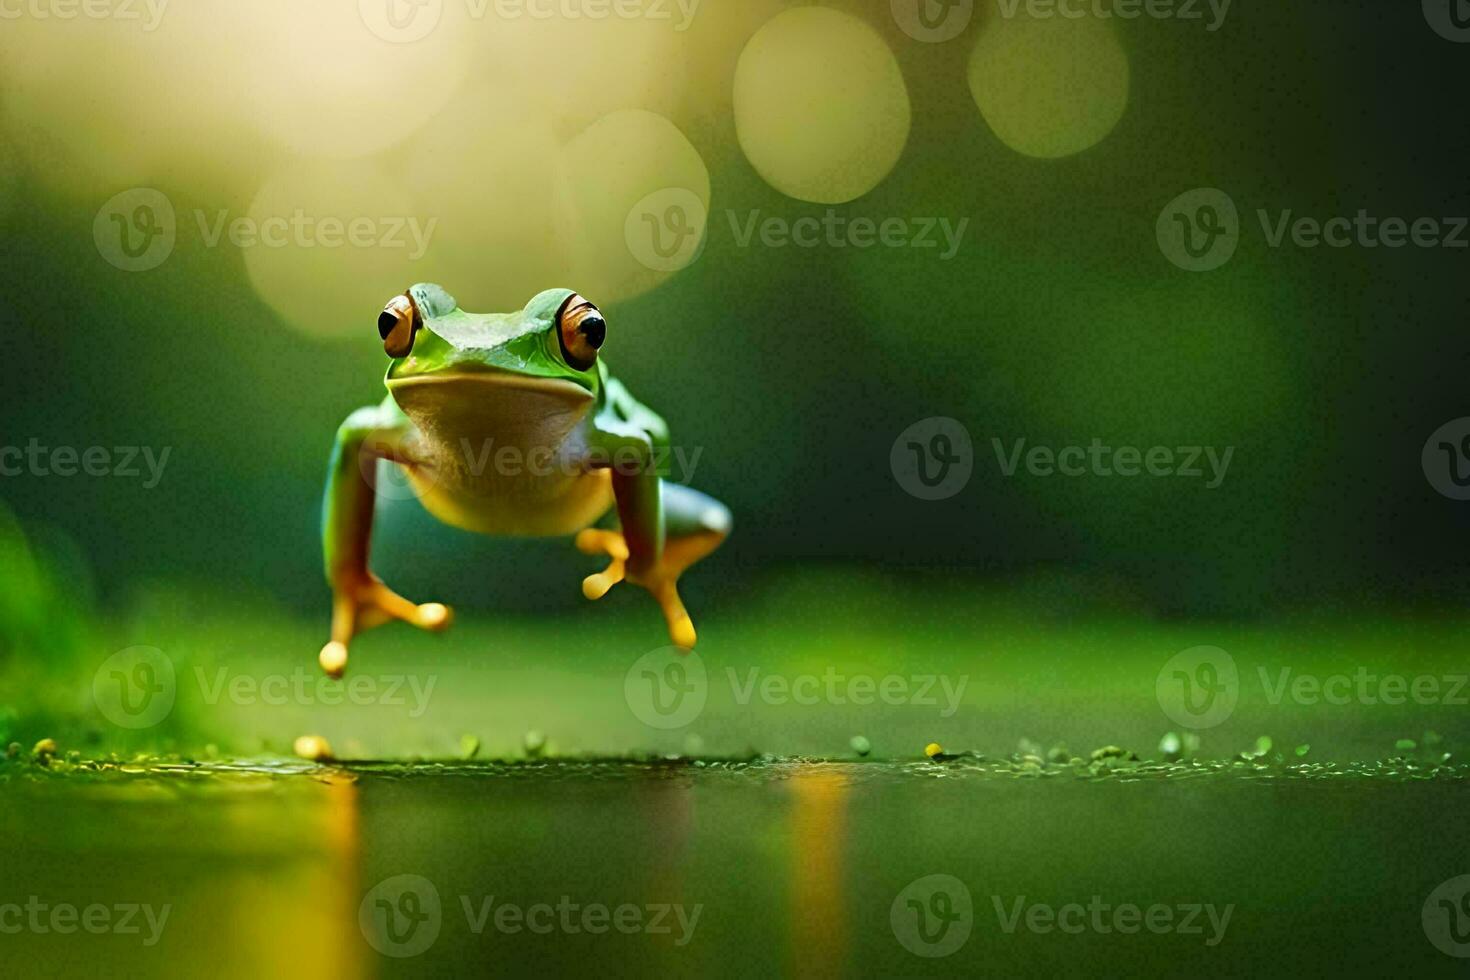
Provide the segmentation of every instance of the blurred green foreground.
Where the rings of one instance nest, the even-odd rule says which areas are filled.
[[[0,744],[56,740],[62,763],[71,752],[89,760],[144,753],[199,759],[289,755],[301,735],[324,737],[339,759],[380,760],[660,756],[856,758],[852,740],[864,739],[874,759],[918,759],[929,744],[999,759],[1016,753],[1063,762],[1112,744],[1146,758],[1232,759],[1242,752],[1290,762],[1364,762],[1404,756],[1425,765],[1455,761],[1466,740],[1466,675],[1457,651],[1466,615],[1336,609],[1255,624],[1161,619],[1081,580],[1032,581],[1002,591],[934,573],[864,574],[834,566],[758,577],[754,586],[711,591],[695,580],[687,596],[702,629],[698,654],[688,659],[671,654],[655,606],[635,590],[537,615],[465,607],[448,633],[429,636],[395,624],[358,637],[345,681],[322,677],[315,660],[326,626],[258,596],[154,584],[112,613],[96,613],[75,597],[63,550],[28,540],[12,527],[0,540],[6,552],[0,667]],[[1234,666],[1229,691],[1208,714],[1179,713],[1186,693],[1199,707],[1213,674],[1178,670],[1180,653],[1203,647]]]
[[[1434,976],[1451,968],[1437,895],[1470,863],[1452,831],[1466,802],[1464,677],[1454,654],[1466,617],[1334,610],[1256,625],[1160,620],[1080,581],[1035,581],[1002,593],[931,573],[878,576],[834,567],[765,577],[746,590],[689,590],[702,630],[698,658],[659,661],[662,625],[653,606],[635,592],[536,618],[466,607],[451,632],[434,637],[391,626],[360,637],[345,682],[322,679],[314,662],[326,625],[257,597],[155,584],[108,614],[74,598],[66,551],[6,533],[0,735],[18,751],[0,767],[0,832],[9,846],[0,874],[0,940],[10,977],[109,970],[130,974],[417,976],[471,970],[498,975],[581,972],[594,957],[665,975],[945,975],[957,970],[1158,975],[1275,972],[1296,964]],[[1235,707],[1206,727],[1180,726],[1167,695],[1178,653],[1204,645],[1225,651],[1237,669]],[[301,735],[321,736],[346,763],[319,765],[288,758]],[[1065,908],[1088,917],[1078,932],[1047,925]],[[1128,929],[1133,907],[1161,916],[1159,929]],[[1438,701],[1415,704],[1390,678],[1423,693],[1432,677]],[[1300,676],[1352,697],[1312,700]],[[661,680],[684,692],[654,700],[645,686]]]

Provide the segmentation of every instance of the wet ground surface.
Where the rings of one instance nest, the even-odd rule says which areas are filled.
[[[1021,975],[1451,974],[1470,950],[1470,913],[1457,877],[1470,872],[1461,819],[1470,795],[1470,769],[1401,759],[1369,764],[1245,761],[1167,764],[1107,760],[1057,764],[967,758],[935,762],[832,763],[782,759],[400,764],[118,762],[43,769],[26,762],[0,766],[0,827],[8,853],[0,872],[0,937],[9,975],[426,976],[454,972],[646,975],[940,975],[962,970]]]

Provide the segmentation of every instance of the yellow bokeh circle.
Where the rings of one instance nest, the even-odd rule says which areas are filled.
[[[376,318],[388,299],[418,281],[433,279],[426,256],[439,222],[374,162],[306,159],[280,170],[261,186],[245,217],[208,230],[214,247],[240,250],[256,293],[292,325],[313,335],[376,341]]]
[[[1076,154],[1101,142],[1119,122],[1127,105],[1130,80],[1129,62],[1110,23],[1092,16],[1076,18],[1027,16],[1023,11],[1012,17],[996,17],[986,24],[971,55],[968,76],[971,93],[988,125],[1007,146],[1031,157],[1058,158]]]
[[[561,283],[603,304],[648,292],[693,260],[704,237],[710,198],[710,176],[701,155],[684,134],[667,118],[645,110],[623,110],[607,114],[566,142],[560,156],[564,187],[560,232],[567,251],[567,279]],[[669,227],[646,225],[647,216],[659,223],[670,217]],[[666,252],[669,262],[650,259]],[[646,230],[647,240],[636,232]]]
[[[466,309],[481,311],[519,310],[538,290],[559,284],[567,269],[557,216],[561,190],[560,145],[552,126],[552,113],[527,94],[484,82],[468,87],[428,124],[426,145],[408,147],[402,155],[403,184],[412,189],[417,205],[438,223],[424,264],[431,279],[444,285]]]
[[[777,15],[753,35],[739,59],[734,82],[734,113],[740,147],[759,174],[780,192],[805,201],[833,204],[848,202],[874,189],[896,165],[908,138],[912,114],[907,90],[893,53],[873,28],[849,14],[827,8],[801,7]]]

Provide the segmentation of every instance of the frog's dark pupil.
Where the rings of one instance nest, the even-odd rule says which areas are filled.
[[[378,327],[381,339],[386,341],[390,333],[396,328],[398,321],[396,315],[385,310],[380,316],[378,320]]]
[[[606,324],[604,319],[597,315],[590,315],[583,319],[579,326],[579,330],[594,350],[599,349],[604,344],[606,333]]]

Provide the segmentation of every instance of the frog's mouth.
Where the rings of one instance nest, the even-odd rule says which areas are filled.
[[[453,389],[469,398],[476,397],[477,392],[482,396],[509,390],[520,392],[530,396],[539,396],[563,400],[572,405],[591,402],[594,395],[582,386],[562,378],[544,377],[490,369],[471,371],[461,370],[388,379],[387,385],[391,391],[407,391],[418,388],[428,389],[442,394],[445,388]]]

